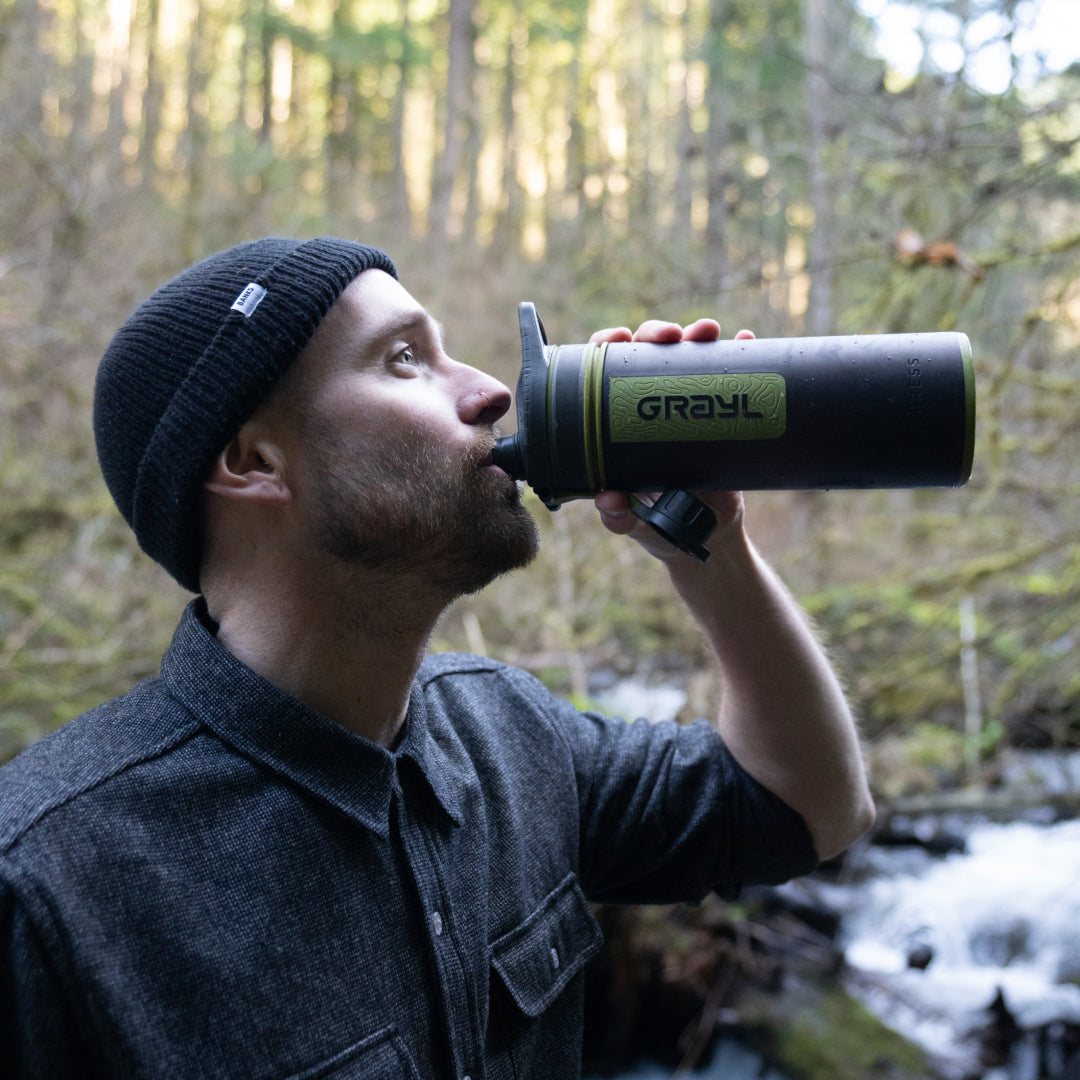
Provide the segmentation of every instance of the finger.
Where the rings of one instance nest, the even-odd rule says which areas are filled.
[[[742,329],[736,333],[735,340],[751,340],[756,338],[754,332],[746,329]]]
[[[633,332],[627,327],[617,327],[597,331],[592,334],[589,339],[589,344],[600,344],[606,342],[628,342],[633,340]]]
[[[632,530],[637,520],[632,511],[631,502],[628,496],[621,492],[608,490],[599,492],[594,499],[594,503],[605,526],[613,532],[621,535]]]
[[[683,340],[683,327],[677,323],[654,319],[648,320],[641,324],[633,336],[634,341],[658,343],[674,343]]]
[[[697,342],[711,342],[719,339],[721,331],[720,325],[716,320],[709,318],[703,318],[697,320],[685,328],[683,332],[683,340]]]

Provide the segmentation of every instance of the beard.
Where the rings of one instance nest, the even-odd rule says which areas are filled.
[[[455,457],[426,441],[418,430],[377,449],[358,464],[346,465],[351,460],[341,439],[331,436],[341,452],[323,456],[324,469],[314,479],[313,535],[322,550],[341,562],[392,575],[419,576],[447,601],[480,590],[498,576],[531,563],[540,545],[535,521],[523,505],[517,484],[504,474],[481,468],[493,445],[493,436],[468,454]]]

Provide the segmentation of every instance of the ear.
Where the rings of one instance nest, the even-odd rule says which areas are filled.
[[[291,500],[291,492],[285,479],[283,467],[284,457],[277,445],[262,435],[258,426],[247,423],[218,455],[203,485],[205,490],[228,498],[280,505]]]

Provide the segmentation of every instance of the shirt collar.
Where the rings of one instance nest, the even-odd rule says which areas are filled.
[[[289,695],[241,663],[218,641],[202,598],[195,599],[185,611],[162,663],[162,677],[171,693],[235,750],[313,793],[385,838],[389,832],[389,809],[401,758],[413,761],[439,805],[455,824],[461,824],[464,775],[433,737],[419,683],[414,683],[402,736],[394,752],[358,736]]]

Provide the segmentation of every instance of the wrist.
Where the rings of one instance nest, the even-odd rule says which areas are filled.
[[[702,563],[691,556],[675,551],[664,561],[673,584],[690,607],[726,596],[755,579],[761,569],[762,562],[741,520],[718,527],[706,543],[710,553],[708,560]]]

